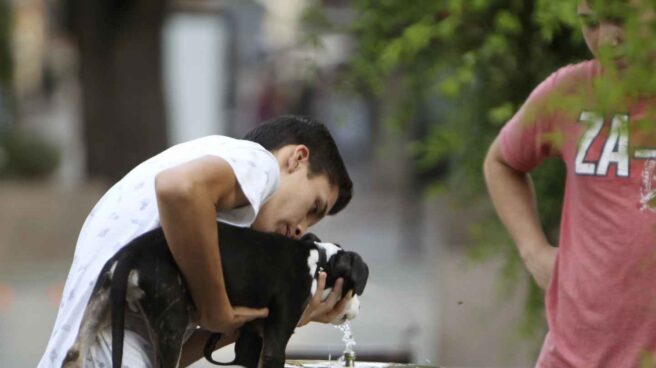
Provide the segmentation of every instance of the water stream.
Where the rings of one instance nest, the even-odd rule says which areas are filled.
[[[432,366],[424,365],[391,363],[369,362],[355,362],[355,353],[354,348],[356,343],[352,335],[351,327],[348,321],[340,325],[335,325],[343,334],[342,340],[345,344],[345,348],[338,360],[331,360],[330,357],[326,360],[287,361],[284,368],[342,368],[346,367],[361,368],[437,368]]]
[[[335,366],[337,367],[354,366],[355,354],[353,349],[356,344],[355,340],[353,338],[350,323],[347,321],[340,325],[335,325],[336,328],[342,331],[343,335],[342,340],[345,344],[345,348],[341,356],[336,362]]]

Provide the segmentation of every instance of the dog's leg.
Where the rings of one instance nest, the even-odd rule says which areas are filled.
[[[151,320],[151,326],[153,326],[155,331],[157,351],[158,367],[165,368],[177,368],[179,362],[182,349],[184,333],[189,322],[189,318],[187,312],[187,305],[181,300],[171,302],[173,303],[164,310],[168,311],[155,320]]]
[[[190,321],[190,304],[181,277],[172,266],[167,263],[158,263],[151,273],[144,273],[139,285],[147,297],[140,300],[138,304],[139,312],[145,319],[155,354],[153,367],[172,368],[178,367],[185,332]]]
[[[62,368],[83,368],[89,348],[95,342],[96,336],[101,326],[109,317],[109,290],[108,285],[103,285],[102,287],[94,291],[84,313],[81,325],[76,339],[74,344],[68,351],[62,364]]]
[[[285,351],[287,344],[303,311],[295,307],[293,311],[288,308],[283,309],[275,306],[271,306],[269,316],[265,322],[262,351],[258,368],[283,368],[285,363]]]
[[[235,345],[235,361],[231,364],[243,366],[247,368],[257,368],[262,348],[262,339],[261,335],[262,331],[260,320],[259,321],[251,322],[243,327],[240,331],[239,337]],[[260,326],[259,331],[254,327],[256,323]]]
[[[258,364],[258,368],[283,368],[285,363],[285,350],[288,342],[293,332],[293,328],[291,332],[287,326],[280,326],[276,327],[273,326],[269,327],[265,327],[265,332],[260,360]]]

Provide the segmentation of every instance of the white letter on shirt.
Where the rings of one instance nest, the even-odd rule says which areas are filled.
[[[617,170],[616,175],[619,177],[629,177],[629,163],[628,148],[629,142],[628,115],[623,114],[621,115],[615,115],[612,120],[611,127],[608,138],[605,143],[603,150],[597,169],[597,175],[602,176],[607,175],[609,165],[613,163],[617,164]]]
[[[576,174],[587,175],[595,175],[595,164],[590,162],[585,162],[585,158],[592,143],[599,133],[600,132],[604,122],[602,115],[592,112],[587,112],[585,111],[580,114],[579,123],[586,123],[587,128],[580,141],[575,163],[575,170]]]

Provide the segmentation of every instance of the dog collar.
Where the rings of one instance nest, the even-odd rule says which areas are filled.
[[[322,248],[318,246],[317,245],[317,249],[319,252],[319,259],[317,265],[318,266],[314,276],[316,278],[318,278],[320,272],[324,272],[327,265],[327,260],[326,251]]]

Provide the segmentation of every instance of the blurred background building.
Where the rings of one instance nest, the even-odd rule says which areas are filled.
[[[478,220],[476,209],[455,211],[446,198],[427,200],[422,196],[423,184],[413,173],[407,149],[413,135],[385,123],[386,103],[344,89],[343,74],[353,52],[354,42],[347,33],[336,30],[311,35],[302,22],[309,0],[191,0],[187,1],[3,0],[0,10],[0,154],[0,364],[4,367],[34,367],[43,353],[53,325],[78,232],[89,210],[110,184],[140,162],[168,146],[208,134],[223,134],[239,137],[265,119],[288,113],[313,115],[326,123],[333,133],[355,181],[355,198],[342,215],[324,220],[314,230],[319,236],[361,253],[370,265],[371,279],[364,296],[361,314],[352,324],[359,359],[454,366],[523,366],[531,363],[535,352],[515,334],[515,325],[521,313],[522,290],[508,300],[499,298],[494,277],[500,265],[494,261],[474,266],[466,263],[467,224]],[[330,325],[312,324],[295,332],[288,349],[290,357],[336,360],[343,348],[341,333]],[[348,1],[323,0],[326,13],[334,22],[347,24],[358,20]],[[216,356],[227,360],[231,353],[224,350]]]

